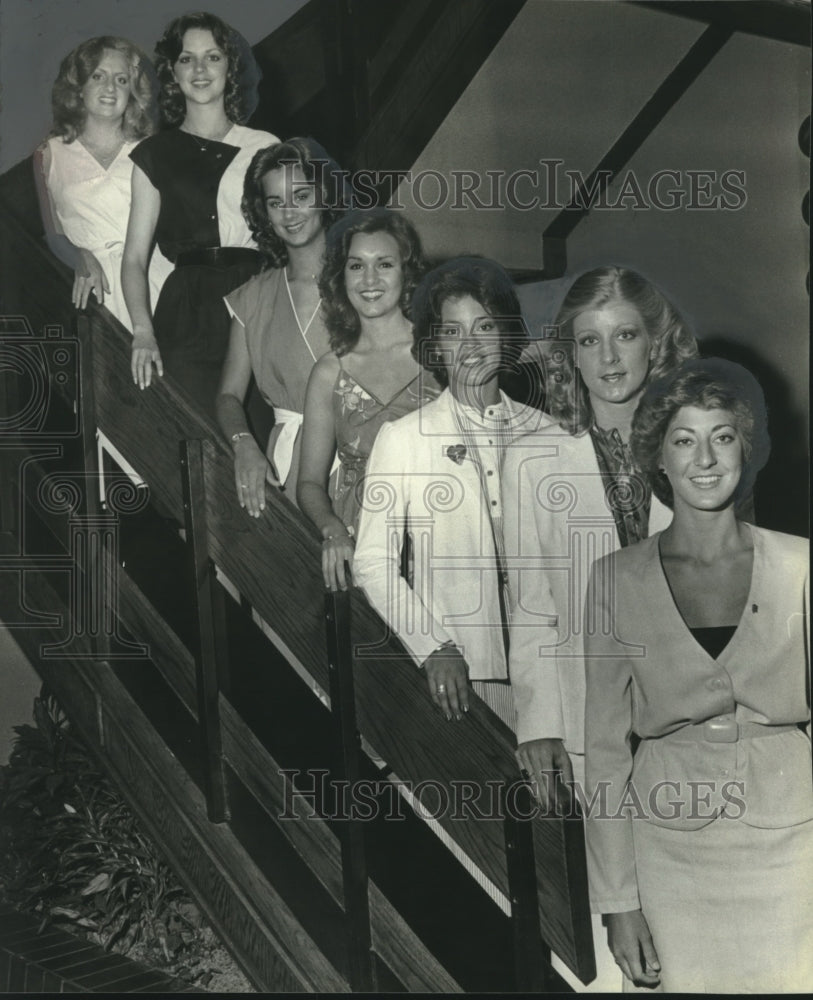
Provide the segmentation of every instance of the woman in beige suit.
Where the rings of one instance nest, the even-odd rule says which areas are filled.
[[[595,563],[584,615],[593,624],[585,639],[587,672],[586,733],[589,869],[593,909],[605,915],[610,948],[625,975],[638,985],[688,992],[789,992],[808,989],[813,979],[813,793],[809,728],[807,609],[808,543],[803,539],[757,528],[739,519],[736,512],[768,455],[765,405],[759,385],[744,368],[719,359],[693,360],[648,387],[633,421],[632,451],[655,495],[674,510],[673,522],[663,531]]]

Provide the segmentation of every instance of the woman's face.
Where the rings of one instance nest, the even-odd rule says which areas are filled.
[[[662,451],[662,466],[673,490],[675,508],[682,504],[697,510],[717,510],[729,502],[739,482],[742,470],[743,452],[742,439],[734,416],[730,411],[721,409],[704,409],[694,406],[683,406],[675,415],[670,423],[665,436]]]
[[[496,323],[482,304],[467,294],[457,298],[447,298],[441,305],[442,325],[435,344],[441,350],[450,383],[472,387],[481,386],[498,376],[502,360],[501,335]]]
[[[127,59],[122,52],[112,49],[105,49],[98,64],[82,88],[81,93],[83,102],[88,115],[101,120],[116,120],[122,117],[126,109],[130,96],[130,74]]]
[[[218,102],[224,95],[227,80],[228,62],[226,54],[217,44],[211,31],[198,28],[190,28],[184,33],[181,51],[173,67],[173,74],[186,101],[204,105]]]
[[[379,231],[371,233],[356,233],[351,240],[344,272],[346,293],[350,303],[362,319],[375,319],[385,317],[400,309],[400,299],[403,287],[403,270],[400,249],[396,239],[388,232]]]
[[[317,204],[315,184],[307,180],[300,164],[279,166],[265,174],[262,179],[261,185],[265,198],[265,205],[268,218],[275,233],[288,247],[305,247],[323,235],[322,212]]]
[[[651,341],[640,313],[636,307],[622,300],[616,300],[580,313],[573,322],[574,337],[577,345],[576,362],[591,399],[610,404],[615,403],[622,404],[634,399],[641,393],[649,371]]]

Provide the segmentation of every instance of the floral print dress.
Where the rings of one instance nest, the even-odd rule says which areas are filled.
[[[334,511],[344,524],[357,530],[366,464],[376,437],[383,424],[406,415],[439,395],[440,388],[430,373],[422,371],[385,403],[369,392],[342,366],[340,358],[340,369],[335,383],[333,401],[338,457],[340,464],[333,500]]]

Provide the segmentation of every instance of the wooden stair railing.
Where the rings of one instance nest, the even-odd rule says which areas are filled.
[[[201,488],[206,501],[205,551],[279,636],[284,647],[326,691],[330,689],[318,549],[313,533],[293,506],[275,494],[259,522],[246,518],[234,499],[232,457],[224,441],[187,403],[168,377],[143,394],[134,387],[129,373],[129,337],[102,309],[88,310],[86,353],[92,353],[95,422],[131,465],[143,475],[159,502],[180,523],[184,521],[184,500],[178,448],[181,441],[205,441],[200,451]],[[497,784],[516,785],[513,736],[476,698],[467,723],[450,728],[431,707],[421,676],[396,640],[388,639],[377,658],[355,656],[353,673],[358,729],[402,779],[411,783],[435,782],[452,793],[456,782],[466,781],[480,792],[480,807]],[[594,976],[581,822],[578,818],[533,820],[531,827],[537,877],[537,910],[543,938],[586,982]],[[1,213],[0,242],[15,249],[3,276],[3,308],[26,316],[35,330],[70,318],[67,284],[58,266],[8,213]],[[116,596],[120,617],[136,640],[149,638],[158,667],[193,716],[199,715],[194,659],[123,571]],[[372,883],[369,887],[372,948],[408,989],[455,989],[454,985]],[[221,693],[218,698],[222,755],[272,819],[274,805],[286,799],[285,778]],[[439,818],[447,833],[504,893],[511,894],[503,825],[500,817],[459,822],[446,815]],[[295,841],[322,885],[340,902],[344,898],[338,843],[318,822],[287,824],[284,834]],[[351,594],[354,641],[362,646],[381,642],[384,627],[359,592]],[[77,669],[93,689],[96,671],[80,664]],[[101,681],[92,697],[103,701],[111,681]],[[307,802],[296,804],[307,813]]]

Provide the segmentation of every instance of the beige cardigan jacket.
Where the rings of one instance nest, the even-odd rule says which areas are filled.
[[[813,818],[810,737],[800,729],[734,742],[681,741],[680,728],[728,713],[739,723],[774,725],[809,723],[807,603],[808,540],[751,526],[755,548],[750,593],[734,636],[716,660],[694,639],[674,602],[659,559],[658,534],[596,563],[586,599],[595,626],[586,637],[587,669],[586,734],[587,797],[597,799],[587,816],[588,863],[594,908],[601,913],[639,908],[631,823],[645,821],[675,829],[689,830],[704,826],[722,814],[751,826],[771,828],[792,826]],[[642,738],[633,761],[630,746],[631,732]],[[622,818],[619,807],[624,799],[631,807]]]

